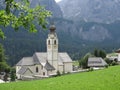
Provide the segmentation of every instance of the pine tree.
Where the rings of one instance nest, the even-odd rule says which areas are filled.
[[[88,58],[94,56],[90,53],[88,53],[79,61],[79,65],[83,68],[87,68],[88,67],[87,62],[88,64]]]
[[[2,45],[0,43],[0,72],[5,72],[6,71],[7,72],[9,67],[6,61],[5,50],[4,50]]]
[[[99,57],[99,52],[96,48],[94,51],[94,56]]]
[[[102,50],[99,51],[99,56],[103,58],[103,60],[106,56],[106,53]]]
[[[11,69],[11,74],[10,75],[11,81],[15,81],[16,77],[15,73],[15,69]]]

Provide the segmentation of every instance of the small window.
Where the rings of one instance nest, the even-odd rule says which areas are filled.
[[[54,42],[55,46],[56,44],[56,39]]]
[[[45,72],[43,72],[44,77],[45,76]]]
[[[48,40],[48,44],[50,45],[50,40]]]
[[[36,67],[36,73],[38,73],[38,67]]]

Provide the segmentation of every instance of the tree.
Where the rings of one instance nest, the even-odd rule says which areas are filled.
[[[96,57],[102,57],[103,59],[107,56],[106,55],[105,51],[101,50],[95,49],[93,55]]]
[[[113,61],[108,59],[109,58],[105,58],[106,63],[110,66],[111,65]]]
[[[30,4],[28,0],[21,0],[21,2],[16,2],[13,0],[4,0],[6,5],[6,7],[0,10],[0,26],[5,26],[3,27],[11,26],[16,30],[17,30],[21,27],[23,27],[30,32],[37,32],[38,30],[36,28],[35,22],[43,28],[46,28],[47,21],[46,18],[49,17],[50,17],[51,13],[44,8],[40,6],[36,6],[35,8],[30,8]],[[5,38],[5,36],[2,27],[0,30],[0,36],[1,38]],[[17,16],[15,12],[15,11],[18,11]]]
[[[11,70],[11,74],[10,75],[11,81],[15,81],[16,77],[15,73],[15,69],[13,67]]]
[[[88,58],[94,56],[90,53],[88,53],[79,61],[79,65],[83,68],[87,68],[88,66]]]
[[[93,56],[99,57],[99,53],[98,49],[95,49],[93,54],[95,55]]]
[[[57,71],[57,76],[61,76],[61,75],[60,71]]]
[[[5,55],[5,52],[2,45],[0,43],[0,72],[7,72],[5,73],[9,72],[9,67],[7,63],[6,64],[6,59],[7,59]]]
[[[106,55],[105,51],[101,50],[99,50],[99,56],[103,58],[103,59],[106,58]]]

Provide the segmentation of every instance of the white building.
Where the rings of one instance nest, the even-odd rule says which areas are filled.
[[[48,77],[52,75],[55,75],[57,71],[61,72],[61,73],[63,72],[68,73],[66,72],[71,72],[72,70],[72,61],[68,54],[66,53],[60,52],[62,53],[58,53],[58,43],[59,45],[57,35],[55,31],[56,27],[53,25],[51,25],[50,28],[50,34],[49,32],[48,37],[46,41],[47,48],[47,52],[35,52],[32,57],[23,57],[16,65],[16,74],[18,79],[30,78],[41,77]]]
[[[115,52],[107,54],[106,58],[110,59],[108,60],[116,61],[120,62],[120,49],[116,50]]]

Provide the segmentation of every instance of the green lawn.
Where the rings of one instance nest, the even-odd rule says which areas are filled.
[[[110,67],[107,69],[95,71],[89,72],[80,73],[68,75],[52,78],[42,80],[30,81],[26,81],[11,83],[4,84],[0,84],[0,90],[120,90],[120,66],[113,66],[115,67]]]

